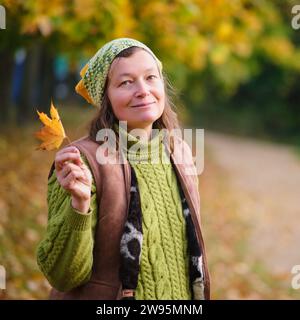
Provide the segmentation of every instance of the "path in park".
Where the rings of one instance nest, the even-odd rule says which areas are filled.
[[[239,212],[251,223],[252,229],[249,244],[250,254],[259,259],[274,273],[290,273],[293,266],[300,263],[300,159],[291,147],[263,142],[205,131],[205,145],[211,152],[216,162],[228,175],[229,182],[241,200],[239,206]]]

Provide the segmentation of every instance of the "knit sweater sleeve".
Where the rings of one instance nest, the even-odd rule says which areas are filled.
[[[96,189],[95,182],[92,183],[91,198],[91,202],[89,210],[87,214],[81,213],[73,208],[71,204],[71,195],[64,189],[60,185],[56,177],[55,169],[48,181],[48,191],[47,195],[48,211],[48,221],[47,230],[44,237],[37,247],[37,262],[41,270],[52,286],[60,291],[67,291],[88,281],[90,277],[93,263],[93,254],[94,236],[97,219],[97,208]],[[82,160],[87,164],[87,160],[82,156]]]

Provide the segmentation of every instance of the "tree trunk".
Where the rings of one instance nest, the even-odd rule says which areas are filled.
[[[27,52],[24,70],[21,93],[20,98],[17,104],[17,121],[18,125],[23,125],[27,123],[34,118],[33,114],[33,110],[38,107],[35,105],[37,102],[37,86],[38,80],[39,56],[39,44],[35,44],[32,48],[30,48]]]
[[[21,98],[18,104],[17,122],[21,125],[37,118],[36,110],[49,112],[50,103],[53,92],[54,81],[53,64],[53,57],[48,53],[44,44],[39,42],[38,42],[27,52]]]
[[[54,92],[54,81],[55,83],[53,66],[54,58],[49,51],[48,51],[46,46],[45,45],[42,49],[41,54],[41,62],[39,76],[40,80],[39,82],[40,86],[39,91],[39,96],[38,103],[42,111],[49,111],[51,100],[53,98]]]
[[[0,67],[0,122],[3,124],[9,123],[11,120],[10,114],[11,96],[11,81],[13,66],[13,52],[9,50],[5,50],[0,53],[0,62],[1,60]]]

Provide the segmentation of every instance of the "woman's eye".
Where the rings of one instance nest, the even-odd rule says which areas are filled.
[[[149,75],[148,78],[149,80],[153,80],[153,79],[157,78],[156,75]]]
[[[129,80],[124,80],[126,81],[121,82],[120,86],[122,86],[130,84],[132,82]]]

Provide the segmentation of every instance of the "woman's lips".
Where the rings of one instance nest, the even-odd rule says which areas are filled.
[[[150,102],[148,103],[143,103],[132,106],[134,108],[139,108],[146,107],[156,102]]]

